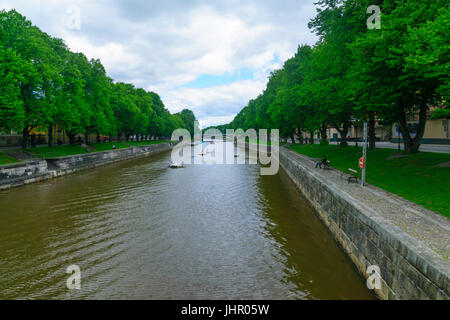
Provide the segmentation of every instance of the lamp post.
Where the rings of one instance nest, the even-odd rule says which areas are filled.
[[[367,154],[367,137],[368,133],[367,126],[367,121],[365,121],[364,124],[364,132],[363,145],[363,149],[362,166],[360,162],[360,166],[362,170],[361,182],[361,186],[363,187],[365,186],[366,174],[366,166],[367,160],[366,162]]]

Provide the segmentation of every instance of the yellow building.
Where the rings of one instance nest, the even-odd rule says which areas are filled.
[[[450,144],[450,138],[449,127],[450,123],[449,119],[428,119],[426,123],[425,128],[424,134],[422,140],[422,144]],[[393,131],[391,142],[397,142],[402,136],[398,129],[398,124],[393,124],[392,129],[392,133]],[[411,120],[413,121],[408,121],[408,125],[412,134],[410,135],[414,137],[415,130],[418,126],[418,121]]]
[[[433,106],[427,113],[427,119],[424,134],[421,143],[426,144],[450,144],[450,123],[449,119],[431,119],[431,116],[435,110]],[[408,124],[412,137],[414,137],[416,131],[419,123],[417,114],[409,119]],[[402,136],[398,129],[398,123],[394,123],[392,126],[392,137],[391,142],[398,142],[399,139],[402,140]]]

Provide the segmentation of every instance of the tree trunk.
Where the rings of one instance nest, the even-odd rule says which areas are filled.
[[[313,145],[314,143],[314,131],[310,131],[310,144]]]
[[[27,148],[28,144],[28,139],[30,130],[29,127],[25,127],[23,130],[22,135],[23,135],[22,142],[22,148],[25,149]]]
[[[299,143],[302,144],[304,143],[303,133],[300,128],[297,128],[297,134],[299,138]]]
[[[100,136],[98,130],[96,133],[96,137],[97,143],[100,143]]]
[[[348,130],[350,125],[350,121],[344,121],[342,125],[342,130],[339,126],[335,126],[340,135],[340,147],[346,147],[348,146],[347,139]]]
[[[409,128],[407,122],[407,116],[402,104],[401,105],[401,111],[399,122],[399,129],[402,134],[404,146],[405,153],[417,153],[420,146],[420,143],[424,133],[426,122],[426,113],[428,108],[425,102],[420,106],[419,113],[419,124],[416,136],[413,139],[410,135]]]
[[[36,148],[36,136],[37,135],[33,134],[31,136],[31,146],[32,148]]]
[[[373,112],[369,114],[368,128],[368,132],[369,148],[370,149],[372,150],[376,148],[376,142],[375,123],[375,116]]]
[[[48,146],[51,147],[52,147],[53,141],[53,127],[51,124],[48,128]]]
[[[327,136],[327,126],[324,122],[321,126],[320,130],[321,142],[319,143],[323,144],[327,144],[328,143]]]
[[[68,137],[69,139],[69,143],[70,145],[74,145],[75,141],[75,134],[71,133],[72,132],[67,132]]]
[[[295,144],[295,138],[293,132],[292,134],[291,132],[290,137],[292,141],[292,144]]]
[[[88,145],[89,143],[89,134],[87,133],[85,133],[85,145]]]

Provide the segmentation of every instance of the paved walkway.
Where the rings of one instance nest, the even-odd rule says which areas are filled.
[[[450,219],[433,212],[402,198],[370,185],[365,187],[355,183],[348,183],[347,178],[348,176],[335,169],[315,169],[315,161],[305,156],[296,153],[296,157],[301,164],[306,167],[310,167],[316,173],[324,178],[329,182],[348,194],[352,198],[356,199],[363,206],[370,208],[383,218],[389,221],[409,235],[415,238],[448,261],[450,254]]]

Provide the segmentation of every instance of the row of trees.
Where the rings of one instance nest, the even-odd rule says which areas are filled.
[[[136,136],[169,137],[175,128],[185,128],[193,131],[194,115],[191,111],[186,109],[177,114],[170,114],[157,94],[153,92],[149,92],[125,83],[115,83],[106,74],[105,69],[99,60],[89,60],[81,53],[72,53],[61,39],[54,38],[43,32],[15,10],[0,12],[0,132],[12,130],[23,133],[23,146],[27,146],[30,134],[35,129],[48,128],[49,135],[53,132],[52,128],[56,126],[64,130],[72,144],[77,134],[84,134],[86,138],[90,134],[102,135],[115,136]],[[49,144],[53,140],[49,137]]]
[[[424,131],[427,112],[430,106],[438,106],[440,116],[449,117],[448,101],[450,92],[449,77],[450,72],[449,31],[450,18],[448,2],[443,0],[319,0],[316,18],[309,23],[309,27],[319,36],[319,40],[314,47],[304,45],[299,47],[294,57],[286,61],[282,69],[272,72],[265,91],[245,107],[230,124],[217,127],[221,129],[279,128],[281,137],[292,137],[295,133],[301,137],[304,132],[313,133],[320,132],[322,141],[327,141],[327,127],[335,127],[340,133],[342,147],[347,145],[346,134],[354,121],[369,121],[370,146],[375,147],[375,118],[381,119],[386,123],[398,123],[407,152],[417,152]],[[367,8],[374,3],[381,8],[381,29],[369,29],[366,23],[368,19]],[[408,120],[413,115],[419,115],[418,133],[413,137],[408,126]]]

